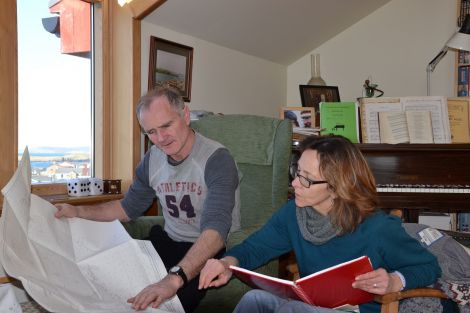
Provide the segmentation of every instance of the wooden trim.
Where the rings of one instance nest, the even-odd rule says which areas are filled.
[[[6,0],[2,2],[2,8],[0,11],[0,19],[2,22],[0,26],[0,67],[2,71],[0,78],[0,154],[2,159],[0,163],[0,188],[3,188],[12,176],[17,167],[18,161],[18,79],[17,32],[17,11],[16,0]],[[0,210],[3,205],[3,197],[0,193]]]
[[[167,1],[165,0],[137,0],[131,2],[127,5],[132,13],[132,17],[137,20],[141,20],[151,13],[164,3]]]
[[[133,69],[132,71],[133,75],[132,95],[133,103],[133,124],[132,128],[133,136],[133,143],[132,160],[133,168],[136,168],[141,159],[141,137],[140,126],[135,113],[137,107],[137,103],[141,95],[141,28],[141,24],[140,20],[133,19],[132,24],[132,45],[133,57],[132,55]],[[137,55],[138,57],[134,57]]]
[[[133,99],[133,111],[134,113],[141,94],[141,37],[141,20],[151,13],[167,1],[165,0],[140,0],[138,1],[133,1],[128,4],[132,13],[133,18],[132,25],[132,51],[133,73],[132,95]],[[141,158],[141,137],[140,126],[135,115],[133,116],[133,146],[132,157],[134,168],[137,166]]]
[[[66,183],[54,183],[52,184],[44,184],[32,185],[31,188],[31,193],[35,194],[39,196],[55,195],[62,194],[66,195],[67,193],[67,187]]]
[[[102,84],[102,92],[103,96],[102,103],[103,107],[102,114],[102,175],[103,179],[112,179],[111,175],[113,166],[113,160],[111,156],[112,146],[112,140],[111,135],[113,130],[112,127],[112,109],[111,104],[112,92],[111,85],[112,51],[111,47],[112,43],[111,38],[111,28],[112,6],[109,1],[115,1],[113,0],[104,0],[102,4],[102,75],[103,79]]]

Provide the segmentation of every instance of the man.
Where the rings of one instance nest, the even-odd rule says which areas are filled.
[[[158,87],[141,98],[137,108],[137,116],[142,129],[154,145],[149,150],[137,168],[134,181],[122,201],[116,201],[94,206],[73,206],[65,204],[57,205],[56,217],[77,217],[100,221],[110,221],[116,219],[127,221],[142,215],[151,204],[155,196],[159,199],[165,221],[165,229],[155,225],[150,232],[149,237],[170,273],[161,281],[146,287],[138,294],[127,301],[137,310],[143,310],[150,305],[155,308],[177,293],[186,312],[192,312],[204,295],[204,291],[198,289],[198,275],[206,260],[219,256],[225,251],[225,241],[229,231],[239,227],[238,173],[235,162],[225,147],[218,143],[194,132],[190,127],[189,109],[184,103],[178,91],[169,87]]]

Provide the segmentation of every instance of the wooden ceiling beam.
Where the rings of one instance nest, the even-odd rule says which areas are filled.
[[[141,20],[151,13],[160,6],[167,1],[165,0],[134,0],[132,1],[126,5],[128,7],[131,12],[134,19]]]

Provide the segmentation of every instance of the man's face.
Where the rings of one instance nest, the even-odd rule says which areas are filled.
[[[192,131],[189,126],[190,121],[189,114],[189,110],[187,106],[180,112],[175,111],[168,101],[166,97],[162,96],[153,100],[148,109],[141,112],[141,126],[151,141],[166,154],[177,161],[182,160],[188,156],[191,150],[192,146],[188,141]]]

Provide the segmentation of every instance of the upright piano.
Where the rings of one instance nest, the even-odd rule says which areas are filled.
[[[405,222],[418,222],[419,211],[442,212],[448,213],[455,212],[470,212],[470,144],[399,144],[395,145],[383,144],[358,144],[374,174],[380,199],[380,207],[387,209],[403,209]]]

